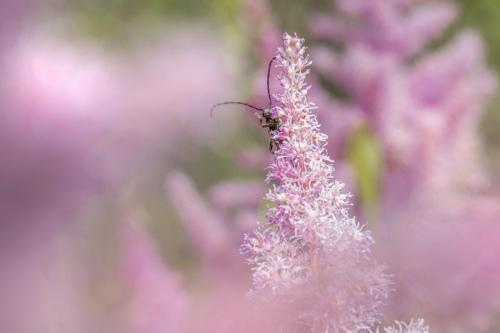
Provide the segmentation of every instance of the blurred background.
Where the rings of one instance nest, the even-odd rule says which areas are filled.
[[[500,326],[500,204],[500,97],[497,86],[500,63],[500,0],[453,1],[399,0],[316,0],[312,1],[260,0],[120,0],[1,1],[0,6],[0,299],[0,332],[38,332],[210,332],[243,309],[234,306],[234,300],[247,291],[250,272],[238,250],[244,235],[265,217],[265,168],[271,159],[267,135],[251,110],[230,105],[209,114],[212,104],[233,99],[267,107],[266,77],[268,64],[285,31],[304,37],[312,58],[310,99],[319,106],[318,115],[323,129],[329,136],[328,152],[336,162],[337,176],[353,195],[353,214],[374,233],[377,255],[394,276],[394,290],[387,303],[387,321],[423,316],[434,332],[499,332]],[[273,78],[270,91],[280,92]]]

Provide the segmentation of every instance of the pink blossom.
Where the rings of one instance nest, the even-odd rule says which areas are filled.
[[[107,203],[96,200],[112,194],[135,191],[136,184],[144,181],[145,169],[159,163],[149,163],[154,159],[165,161],[165,151],[172,157],[179,142],[196,141],[211,134],[207,123],[215,126],[215,122],[192,121],[201,117],[209,118],[206,105],[226,91],[228,78],[220,68],[222,52],[211,38],[183,36],[169,44],[163,40],[150,50],[121,58],[100,45],[67,38],[61,31],[63,27],[54,25],[16,31],[16,36],[4,44],[1,39],[0,118],[0,154],[2,161],[0,168],[0,226],[0,261],[3,273],[0,277],[0,294],[8,295],[1,305],[0,331],[33,331],[33,327],[58,332],[56,328],[44,328],[59,324],[69,331],[73,320],[57,318],[49,323],[37,312],[48,302],[51,307],[47,312],[65,314],[79,299],[59,301],[59,293],[43,300],[39,289],[53,290],[52,283],[39,276],[52,276],[51,250],[56,242],[66,239],[68,229],[87,224],[89,210],[94,214]],[[169,64],[159,69],[160,58]],[[173,94],[166,93],[170,89],[179,89]],[[232,251],[238,256],[236,244]],[[67,287],[61,283],[61,292]]]
[[[495,80],[486,68],[480,38],[470,30],[460,33],[449,45],[438,51],[419,57],[415,63],[409,62],[409,56],[418,51],[440,34],[454,16],[452,4],[432,2],[424,4],[413,4],[411,0],[403,6],[399,2],[387,1],[360,2],[339,1],[340,14],[359,16],[359,21],[344,21],[344,17],[336,15],[322,18],[321,24],[349,24],[349,31],[358,31],[360,35],[327,36],[341,40],[344,46],[343,52],[333,52],[324,47],[313,49],[313,53],[318,59],[318,70],[334,84],[347,91],[349,98],[343,107],[358,117],[358,123],[365,123],[373,132],[374,138],[381,147],[384,160],[384,171],[381,189],[383,211],[387,211],[396,206],[404,207],[412,197],[421,193],[450,190],[454,191],[457,186],[479,187],[485,183],[483,169],[476,154],[478,143],[477,133],[478,121],[486,99],[495,90]],[[407,24],[408,16],[430,19],[441,12],[447,20],[435,18],[437,25],[423,24],[421,28],[414,28],[415,39],[411,34],[402,33],[403,39],[392,35],[406,30],[399,27],[412,27]],[[334,123],[343,128],[350,127],[344,115],[337,112],[323,112],[319,115],[324,123]],[[370,37],[376,31],[376,38],[397,43],[379,43]],[[336,147],[331,153],[342,154],[343,150]],[[395,28],[383,29],[385,25]],[[314,94],[324,96],[320,91]],[[461,163],[455,162],[458,157]]]
[[[404,5],[396,1],[376,0],[372,1],[348,0],[342,0],[337,2],[338,13],[330,20],[324,15],[314,19],[310,29],[319,36],[332,38],[353,43],[366,45],[375,51],[392,54],[398,57],[407,57],[416,53],[430,40],[440,35],[443,31],[456,16],[456,8],[448,2],[434,2],[419,5],[415,10],[408,10],[411,4],[419,1],[405,1]]]
[[[169,200],[174,206],[182,224],[185,229],[198,256],[201,260],[205,274],[216,284],[233,279],[242,280],[242,267],[237,250],[237,243],[241,237],[242,231],[230,227],[229,219],[216,210],[207,202],[202,197],[195,188],[190,179],[182,173],[173,173],[168,175],[166,184],[167,196]]]
[[[275,96],[280,105],[273,107],[274,116],[279,118],[280,124],[279,130],[270,133],[277,146],[273,162],[270,166],[266,180],[275,183],[265,198],[274,204],[267,212],[267,223],[260,224],[254,233],[246,237],[242,250],[247,255],[253,271],[253,288],[251,293],[254,297],[275,300],[285,300],[300,305],[296,324],[316,332],[332,330],[357,332],[374,326],[379,321],[381,304],[386,297],[389,281],[383,267],[373,262],[369,256],[372,239],[369,232],[363,229],[348,213],[349,195],[343,192],[343,184],[333,179],[333,163],[327,156],[325,150],[327,136],[320,132],[316,117],[311,111],[316,107],[306,98],[309,88],[304,83],[310,63],[301,39],[285,34],[283,48],[279,49],[278,57],[279,79],[284,92]]]

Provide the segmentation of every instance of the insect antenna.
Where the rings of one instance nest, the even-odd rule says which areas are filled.
[[[268,65],[267,78],[267,89],[269,101],[269,108],[273,107],[272,106],[272,99],[270,91],[270,75],[273,62],[278,58],[274,57],[272,57]]]
[[[210,117],[214,116],[213,115],[213,111],[217,108],[224,105],[233,105],[231,104],[242,105],[251,108],[258,111],[264,112],[265,110],[261,108],[259,108],[247,103],[235,101],[228,101],[226,102],[218,103],[212,106],[210,110]],[[277,59],[277,57],[273,57],[269,62],[268,66],[267,75],[267,90],[269,101],[269,110],[272,106],[272,98],[270,90],[270,75],[272,67],[273,62]]]
[[[212,106],[210,110],[210,114],[211,118],[213,115],[213,111],[218,107],[225,105],[233,105],[231,104],[242,105],[248,107],[249,107],[258,111],[264,112],[264,109],[256,107],[247,103],[235,101],[228,101],[226,102],[218,103]]]

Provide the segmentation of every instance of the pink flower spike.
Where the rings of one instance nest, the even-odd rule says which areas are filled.
[[[283,91],[277,95],[278,105],[272,109],[279,119],[279,130],[271,132],[271,138],[277,145],[273,162],[268,169],[267,181],[275,183],[264,198],[273,203],[267,211],[267,223],[260,224],[252,235],[248,235],[240,250],[247,255],[253,271],[253,286],[250,295],[256,298],[294,304],[297,308],[297,327],[307,327],[310,332],[356,332],[373,328],[378,324],[382,305],[387,295],[390,279],[384,271],[384,267],[373,262],[369,255],[373,241],[370,235],[354,218],[349,216],[350,195],[343,192],[344,184],[333,179],[333,161],[327,156],[325,148],[327,136],[321,132],[316,117],[312,112],[317,106],[307,100],[308,86],[304,83],[311,63],[302,39],[285,34],[283,47],[278,50],[277,60],[280,71],[279,78]]]
[[[195,247],[197,247],[201,257],[208,261],[213,260],[222,256],[232,247],[230,243],[230,236],[227,229],[222,222],[222,218],[213,211],[204,200],[197,191],[189,178],[181,172],[171,174],[167,177],[166,186],[167,196],[171,200],[177,211]]]
[[[247,271],[238,254],[237,245],[242,233],[239,227],[230,228],[230,219],[220,212],[215,210],[200,194],[186,175],[178,172],[168,175],[166,184],[167,196],[174,206],[182,224],[186,231],[194,248],[201,260],[203,269],[210,282],[217,285],[240,279],[242,273]]]

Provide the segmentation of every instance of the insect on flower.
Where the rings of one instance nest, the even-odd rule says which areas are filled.
[[[242,105],[256,110],[261,112],[256,114],[259,119],[260,124],[263,128],[267,128],[271,136],[269,145],[269,149],[272,153],[278,148],[279,144],[278,140],[273,138],[273,134],[279,130],[281,125],[281,121],[277,114],[273,111],[272,104],[272,99],[270,91],[270,75],[272,64],[277,57],[273,57],[270,61],[268,65],[267,78],[267,91],[269,100],[269,104],[267,108],[260,108],[247,103],[236,101],[228,101],[220,103],[213,105],[210,111],[210,115],[212,116],[214,110],[218,107],[225,105],[233,105],[231,104]]]

